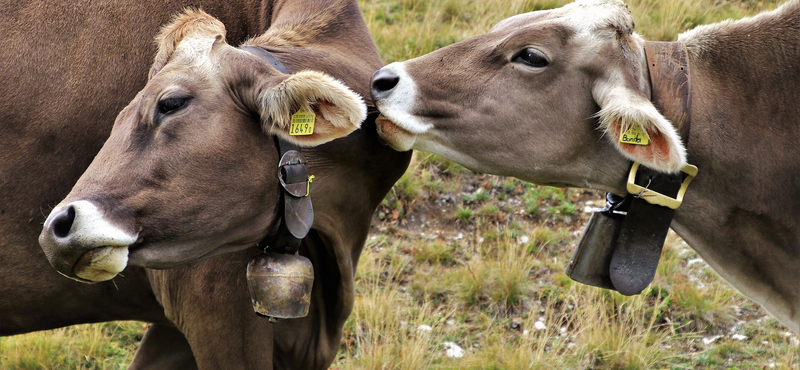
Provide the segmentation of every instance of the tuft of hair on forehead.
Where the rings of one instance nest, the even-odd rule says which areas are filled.
[[[493,29],[502,29],[522,27],[529,24],[539,22],[552,22],[564,25],[573,29],[579,34],[596,36],[606,31],[611,31],[621,37],[632,35],[635,27],[632,15],[627,5],[622,0],[579,0],[555,9],[538,11],[510,17],[498,23]]]
[[[601,30],[614,30],[618,35],[625,36],[633,34],[635,25],[631,12],[627,5],[622,0],[579,0],[561,7],[558,12],[567,23],[579,31],[586,31],[593,32]]]
[[[576,38],[586,42],[587,50],[606,45],[609,41],[622,50],[625,59],[635,59],[643,57],[643,50],[641,46],[644,42],[643,38],[635,32],[635,22],[628,6],[622,0],[578,0],[554,11],[554,20],[576,31]]]
[[[163,26],[154,40],[158,46],[158,52],[156,56],[150,73],[150,77],[168,63],[180,43],[184,40],[190,38],[196,38],[216,40],[224,40],[226,32],[224,25],[219,20],[200,9],[186,8],[183,12],[174,16],[170,23]]]

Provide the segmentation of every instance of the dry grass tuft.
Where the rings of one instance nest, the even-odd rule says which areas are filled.
[[[0,338],[0,369],[29,370],[57,370],[64,369],[93,370],[108,370],[125,369],[133,357],[133,353],[144,332],[142,324],[134,322],[118,322],[90,325],[83,325],[27,334],[4,338]]]

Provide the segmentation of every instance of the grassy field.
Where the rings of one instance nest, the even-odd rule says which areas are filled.
[[[411,167],[389,194],[375,216],[373,231],[356,272],[358,296],[354,313],[346,325],[341,349],[333,369],[796,369],[800,368],[800,341],[783,326],[721,281],[689,247],[673,234],[669,238],[653,285],[642,295],[628,297],[572,282],[563,272],[591,207],[599,205],[600,194],[589,191],[540,187],[507,178],[477,174],[433,155],[417,153]],[[385,62],[408,59],[488,30],[494,23],[513,14],[563,5],[566,1],[538,0],[361,0],[362,10]],[[0,369],[124,369],[144,331],[143,323],[123,322],[73,327],[0,339]],[[745,16],[777,6],[773,1],[664,0],[660,1],[628,0],[640,34],[651,40],[674,40],[677,34],[696,25]]]

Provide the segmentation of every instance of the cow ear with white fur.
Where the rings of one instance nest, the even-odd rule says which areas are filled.
[[[599,80],[593,85],[592,92],[595,100],[601,109],[598,115],[601,127],[622,154],[631,160],[642,164],[653,169],[669,173],[678,172],[686,163],[686,151],[677,132],[674,127],[641,92],[625,83],[625,78]],[[621,136],[636,125],[649,141],[647,145],[630,144],[621,142]]]
[[[321,72],[306,70],[294,74],[288,75],[278,84],[261,91],[258,96],[258,104],[264,130],[301,146],[315,146],[349,134],[359,128],[360,124],[366,117],[367,108],[362,98],[341,82]],[[314,113],[313,129],[309,132],[292,132],[291,124],[293,115],[301,110]]]
[[[614,49],[622,53],[618,68],[610,67],[607,60],[600,77],[592,83],[592,96],[601,109],[598,113],[601,128],[625,157],[656,170],[669,173],[677,172],[686,165],[686,150],[673,124],[661,114],[644,93],[650,86],[643,82],[649,80],[646,64],[642,38],[633,32],[633,21],[628,12],[628,17],[616,19],[611,23],[613,32],[607,34],[609,39],[618,44]],[[637,127],[641,136],[646,136],[649,142],[646,146],[621,142],[620,138],[632,127]]]

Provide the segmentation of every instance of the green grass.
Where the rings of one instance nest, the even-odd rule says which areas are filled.
[[[451,265],[455,263],[455,259],[454,246],[441,242],[436,241],[432,242],[424,243],[413,252],[414,260],[418,262],[426,262],[438,265]]]
[[[469,224],[473,216],[473,210],[470,208],[460,208],[456,210],[455,217],[459,220],[465,224]]]
[[[143,323],[129,322],[117,322],[100,324],[75,326],[43,332],[33,333],[4,338],[0,338],[0,369],[31,370],[58,370],[62,369],[99,370],[108,370],[125,369],[133,357],[133,353],[144,332]]]

